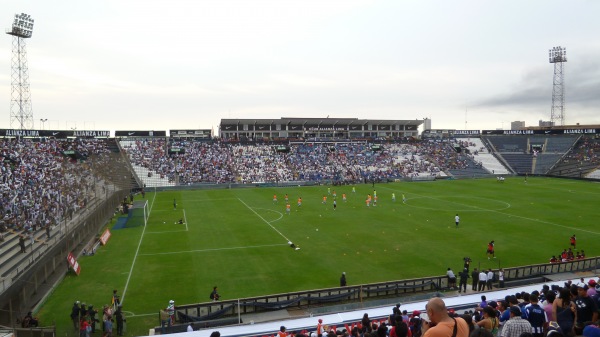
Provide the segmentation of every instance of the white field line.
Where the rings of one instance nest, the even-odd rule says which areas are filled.
[[[457,202],[450,202],[450,203],[466,207],[470,207],[484,211],[492,212],[507,216],[519,218],[531,221],[555,226],[583,232],[598,235],[600,235],[600,232],[598,232],[577,228],[575,227],[562,225],[542,220],[522,216],[508,213],[499,211],[482,208],[475,206],[461,203]],[[427,198],[439,201],[448,203],[449,201],[434,197],[413,193],[409,193],[411,194],[419,196],[423,198]],[[397,190],[386,187],[381,187],[381,188],[395,191]],[[401,190],[396,192],[402,192]],[[491,198],[487,200],[492,200]]]
[[[126,294],[134,266],[138,256],[141,245],[144,235],[147,226],[144,226],[134,257],[132,262],[124,289],[121,298],[121,303],[124,303]],[[155,201],[156,196],[155,192],[153,198],[148,214],[148,220],[150,217],[150,213],[151,215],[153,205]]]
[[[286,242],[291,242],[291,240],[290,240],[278,230],[273,226],[272,226],[270,222],[265,219],[260,215],[253,209],[249,206],[242,200],[239,198],[237,199],[243,204],[257,216],[262,220],[276,232],[286,240]]]
[[[250,246],[234,247],[220,248],[202,249],[198,250],[178,251],[169,252],[153,253],[146,253],[138,254],[141,256],[152,256],[161,255],[184,254],[188,253],[209,252],[218,251],[233,250],[242,249],[259,248],[279,246],[287,246],[287,244],[271,244],[269,245],[262,245]]]

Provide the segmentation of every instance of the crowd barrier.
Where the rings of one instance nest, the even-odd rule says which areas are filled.
[[[183,322],[193,321],[198,322],[220,318],[236,316],[243,314],[264,312],[288,308],[309,309],[325,305],[332,305],[353,302],[360,302],[371,301],[382,298],[409,296],[426,292],[444,291],[448,290],[448,278],[444,275],[414,279],[392,281],[343,287],[330,288],[246,298],[182,305],[177,305],[178,321]],[[600,268],[600,257],[593,257],[585,259],[559,263],[550,263],[504,268],[505,283],[510,285],[538,283],[547,280],[547,275],[572,272],[592,271]],[[499,284],[495,281],[494,288]],[[494,273],[498,273],[497,268]]]

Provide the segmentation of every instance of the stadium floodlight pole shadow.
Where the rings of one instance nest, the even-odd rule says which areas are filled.
[[[566,51],[566,47],[557,46],[549,50],[549,63],[554,63],[553,89],[552,96],[551,121],[555,126],[558,121],[560,126],[564,125],[565,119],[564,111],[565,109],[565,99],[564,76],[564,63],[567,63]]]
[[[16,14],[11,28],[6,30],[6,34],[13,36],[11,71],[11,92],[10,115],[10,124],[11,128],[17,128],[22,130],[33,128],[33,117],[30,94],[26,47],[25,39],[32,37],[32,33],[34,21],[28,14],[23,13]]]

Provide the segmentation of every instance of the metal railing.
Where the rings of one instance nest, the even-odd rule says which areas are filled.
[[[264,312],[277,309],[288,308],[304,309],[310,311],[325,305],[337,305],[347,303],[364,302],[393,297],[413,297],[427,292],[448,290],[448,278],[444,275],[423,278],[393,281],[344,287],[320,289],[229,300],[182,305],[177,306],[180,321],[185,322],[190,320],[199,321],[250,313]],[[505,282],[532,279],[532,282],[551,274],[571,272],[591,271],[600,268],[600,256],[585,259],[559,263],[548,263],[508,268],[504,268]],[[497,273],[498,269],[492,271]]]

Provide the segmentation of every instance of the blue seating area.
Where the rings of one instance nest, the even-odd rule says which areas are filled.
[[[556,136],[547,138],[546,146],[544,150],[545,153],[565,153],[569,151],[576,143],[581,136],[574,136],[562,135],[558,137]]]
[[[494,147],[497,152],[504,153],[523,153],[527,151],[528,147],[528,136],[512,135],[498,135],[496,136],[491,136],[485,137]]]
[[[532,155],[523,153],[505,153],[501,155],[506,161],[513,169],[517,174],[532,174],[532,164],[533,166],[532,159],[533,159]]]
[[[535,165],[534,174],[545,174],[563,157],[563,153],[558,154],[548,153],[544,153],[542,154],[538,154],[535,160]]]

